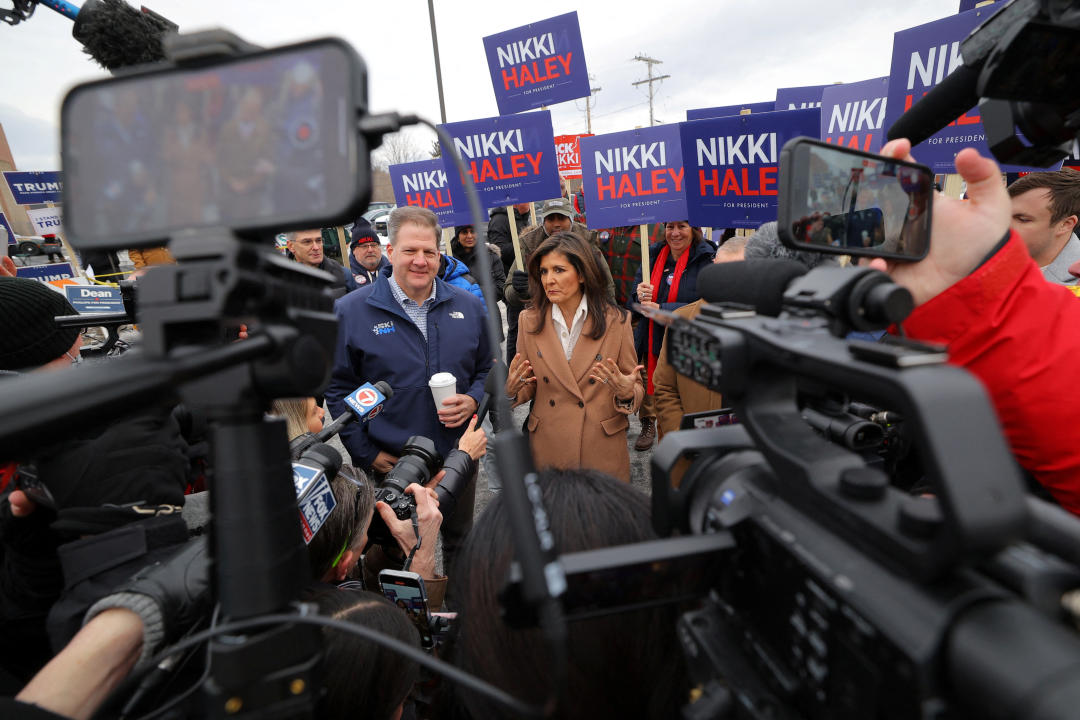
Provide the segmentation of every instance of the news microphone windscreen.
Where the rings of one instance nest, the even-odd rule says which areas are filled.
[[[82,44],[85,52],[100,65],[108,70],[161,61],[165,58],[161,40],[165,33],[175,29],[173,25],[153,13],[143,12],[129,5],[123,0],[87,0],[80,9],[73,27],[73,37]]]
[[[908,138],[913,147],[924,141],[979,103],[980,98],[976,88],[980,71],[961,64],[896,120],[887,132],[887,139]]]
[[[801,263],[790,260],[749,260],[713,264],[701,270],[697,282],[698,290],[704,300],[711,303],[729,302],[752,306],[758,314],[775,317],[781,313],[783,296],[789,284],[796,278],[806,274],[807,268]]]
[[[381,393],[386,399],[390,399],[393,395],[393,390],[387,382],[381,380],[374,383],[373,387]]]

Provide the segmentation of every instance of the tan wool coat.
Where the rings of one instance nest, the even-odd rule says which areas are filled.
[[[590,339],[592,317],[588,317],[568,363],[550,316],[546,318],[543,330],[537,334],[529,332],[538,325],[537,309],[529,308],[522,313],[519,323],[518,350],[532,366],[537,382],[523,387],[516,399],[518,403],[535,400],[527,424],[535,465],[539,468],[587,468],[607,473],[626,482],[630,482],[630,461],[625,433],[629,417],[640,405],[645,392],[639,378],[635,384],[633,404],[628,407],[617,407],[612,386],[590,379],[590,369],[600,360],[614,358],[622,374],[630,374],[637,365],[629,314],[622,318],[614,308],[607,308],[607,331],[601,339]]]

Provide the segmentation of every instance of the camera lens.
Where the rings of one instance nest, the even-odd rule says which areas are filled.
[[[432,440],[422,436],[413,436],[408,439],[402,452],[402,456],[385,478],[383,485],[393,487],[400,493],[404,493],[405,488],[412,483],[423,485],[429,482],[442,466],[443,459],[436,449]]]

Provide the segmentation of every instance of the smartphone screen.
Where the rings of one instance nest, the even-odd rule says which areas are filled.
[[[383,594],[407,614],[420,635],[422,644],[426,648],[431,648],[433,641],[429,618],[429,607],[422,579],[417,573],[383,570],[379,575],[379,581]]]
[[[355,126],[359,107],[363,107],[362,65],[351,49],[336,40],[318,42],[264,52],[204,68],[175,68],[79,86],[65,98],[62,113],[66,224],[79,247],[136,246],[179,230],[218,226],[240,229],[280,229],[310,219],[310,227],[321,226],[320,220],[351,211],[358,192],[367,193],[367,151]]]
[[[779,234],[786,245],[795,249],[913,261],[922,259],[929,250],[933,176],[929,168],[847,148],[798,137],[786,144],[781,154],[780,181]]]

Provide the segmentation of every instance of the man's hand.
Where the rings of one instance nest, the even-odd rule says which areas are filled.
[[[470,396],[463,394],[455,394],[442,401],[442,407],[438,412],[438,417],[443,424],[450,428],[461,426],[476,412],[478,402]]]
[[[967,183],[968,201],[951,198],[939,193],[934,199],[930,250],[926,258],[916,263],[872,261],[871,266],[886,270],[895,281],[911,290],[916,306],[925,303],[970,274],[1008,232],[1011,213],[1011,203],[996,162],[982,156],[974,149],[966,148],[955,157],[956,170]],[[914,162],[910,154],[910,142],[904,138],[887,143],[881,150],[882,155]]]
[[[30,515],[36,508],[36,503],[29,498],[22,490],[13,490],[9,496],[9,502],[11,506],[12,515],[16,517],[24,517]]]
[[[372,464],[372,468],[376,471],[384,474],[389,472],[394,466],[398,462],[399,458],[384,451],[379,451],[379,452]]]
[[[520,270],[514,270],[511,277],[511,284],[514,290],[522,301],[529,299],[530,295],[528,274]]]
[[[422,542],[412,561],[411,570],[426,578],[435,578],[435,552],[436,540],[442,521],[442,515],[438,508],[437,494],[432,490],[413,483],[404,490],[416,499],[416,508],[419,532]],[[380,501],[375,504],[377,510],[404,554],[408,556],[416,544],[416,537],[413,531],[411,519],[400,520],[386,503]]]
[[[465,432],[458,441],[458,448],[471,456],[473,460],[478,460],[486,453],[487,437],[484,430],[476,427],[477,416],[474,414]]]

